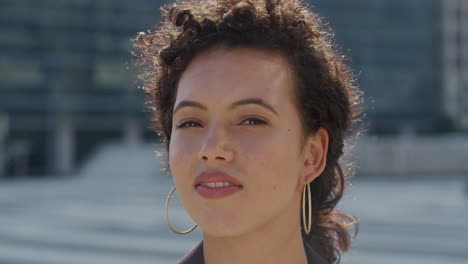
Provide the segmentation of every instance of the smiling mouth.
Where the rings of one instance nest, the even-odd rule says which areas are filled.
[[[212,188],[227,187],[232,186],[241,187],[236,185],[235,185],[229,182],[205,182],[197,185],[196,187],[200,186],[200,185]]]
[[[206,171],[196,176],[194,184],[194,188],[198,194],[202,197],[206,199],[220,199],[234,194],[239,191],[243,189],[243,186],[239,180],[232,176],[224,172],[220,171]]]
[[[195,186],[195,189],[200,196],[206,199],[220,199],[232,195],[237,192],[242,190],[244,186],[235,185],[231,183],[227,182],[208,182],[204,183],[201,183]]]

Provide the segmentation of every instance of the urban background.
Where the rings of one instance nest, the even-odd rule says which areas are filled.
[[[200,240],[200,231],[183,238],[173,234],[165,226],[163,211],[165,199],[173,184],[167,173],[161,171],[159,138],[151,131],[132,61],[130,38],[150,28],[160,20],[159,8],[166,1],[148,0],[1,0],[0,8],[0,263],[173,263]],[[360,231],[350,253],[342,257],[345,263],[465,263],[468,258],[468,0],[308,0],[314,9],[326,18],[343,53],[351,58],[351,65],[365,96],[366,130],[359,138],[351,157],[359,166],[342,204],[343,210],[357,216],[361,220]],[[193,224],[176,200],[171,217],[181,230]]]

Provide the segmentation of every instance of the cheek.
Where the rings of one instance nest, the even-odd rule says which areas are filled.
[[[194,149],[193,143],[189,144],[190,143],[184,141],[183,137],[174,136],[171,140],[169,147],[169,163],[171,170],[172,174],[177,185],[182,181],[183,175],[187,175],[187,173],[190,173],[191,159],[195,154]]]
[[[248,145],[243,145],[242,153],[244,153],[241,164],[245,167],[248,173],[246,183],[247,188],[245,194],[245,214],[250,221],[254,218],[262,221],[280,213],[289,210],[295,201],[297,187],[298,167],[296,151],[294,151],[294,143],[291,138],[284,138],[285,133],[277,133],[252,140]]]
[[[268,167],[271,162],[274,158],[274,154],[271,152],[275,149],[274,142],[275,136],[271,134],[258,134],[260,135],[249,136],[241,137],[236,140],[238,148],[237,149],[237,157],[241,159],[241,164],[245,164],[252,168],[257,168],[254,170],[262,170]]]
[[[289,185],[288,182],[294,182],[293,175],[297,168],[297,157],[292,155],[296,153],[294,150],[294,144],[290,138],[285,137],[283,133],[275,133],[270,135],[266,135],[256,138],[243,145],[242,152],[244,161],[246,164],[250,173],[248,173],[256,176],[251,178],[262,182],[264,186],[270,186],[270,188],[277,189],[281,186]]]
[[[171,139],[171,141],[169,147],[169,156],[171,160],[177,161],[186,159],[196,154],[197,152],[197,147],[198,147],[197,143],[199,140],[195,138],[182,135],[175,134]]]

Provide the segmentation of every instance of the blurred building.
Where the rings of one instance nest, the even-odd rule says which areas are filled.
[[[365,99],[372,133],[398,133],[403,132],[432,133],[468,130],[468,0],[415,0],[411,1],[401,0],[371,0],[337,1],[317,0],[312,2],[320,12],[328,17],[331,26],[336,30],[338,42],[344,48],[343,53],[350,56],[361,87],[366,93]]]
[[[0,176],[3,170],[10,174],[26,166],[31,174],[54,173],[69,173],[75,170],[97,144],[110,139],[123,139],[134,143],[153,134],[148,131],[147,114],[142,113],[142,96],[134,83],[135,76],[129,68],[131,62],[129,39],[137,32],[146,30],[158,21],[161,1],[139,0],[132,1],[114,0],[5,0],[0,3],[0,125]],[[338,44],[343,47],[343,53],[350,57],[361,87],[365,91],[366,109],[370,125],[369,132],[379,134],[392,134],[410,131],[417,133],[436,133],[468,129],[468,32],[468,21],[468,2],[464,0],[311,0],[311,4],[329,21],[329,25],[336,31]]]
[[[144,124],[142,110],[142,97],[133,83],[134,77],[129,67],[131,62],[129,39],[139,31],[145,30],[151,25],[157,22],[161,2],[145,0],[129,1],[107,0],[56,0],[46,1],[24,0],[0,1],[0,109],[0,113],[8,130],[2,133],[7,135],[3,142],[4,171],[12,173],[15,167],[11,153],[13,145],[22,145],[29,164],[29,173],[71,173],[93,148],[100,142],[114,138],[125,138],[133,142],[143,136]]]
[[[442,102],[444,112],[453,120],[456,127],[460,129],[468,130],[468,1],[464,0],[445,0],[440,2],[439,7],[441,20],[440,25],[440,41],[441,49],[440,54],[441,72],[441,87],[443,87]]]

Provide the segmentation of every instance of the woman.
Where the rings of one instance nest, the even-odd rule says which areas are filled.
[[[217,0],[184,0],[161,8],[166,19],[156,29],[136,36],[133,42],[138,65],[144,66],[141,75],[157,133],[165,139],[169,165],[175,184],[166,204],[166,218],[168,226],[176,233],[187,234],[199,225],[203,232],[203,240],[178,263],[332,263],[339,262],[341,252],[348,251],[351,239],[346,227],[357,224],[356,220],[334,209],[341,197],[351,170],[342,170],[338,162],[344,151],[344,139],[358,119],[361,94],[354,84],[352,76],[342,57],[332,45],[332,34],[324,29],[319,17],[298,0],[275,1],[271,0],[235,1]],[[176,189],[184,208],[197,225],[184,232],[174,229],[167,214],[168,201]]]

